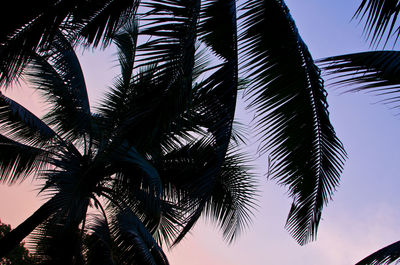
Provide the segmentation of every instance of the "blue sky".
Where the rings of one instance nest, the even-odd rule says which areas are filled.
[[[204,265],[238,265],[249,264],[258,265],[273,264],[324,265],[353,264],[372,252],[399,239],[400,231],[399,221],[400,217],[398,189],[399,185],[400,157],[400,121],[396,111],[377,103],[377,98],[363,94],[344,94],[328,86],[331,120],[339,137],[344,144],[349,156],[342,177],[341,184],[332,201],[324,208],[317,241],[300,248],[283,227],[291,204],[284,187],[280,187],[260,174],[259,178],[262,193],[259,199],[260,206],[253,219],[253,223],[233,245],[227,245],[222,239],[222,235],[214,225],[204,220],[199,223],[191,234],[179,245],[168,253],[171,265]],[[360,1],[338,0],[286,0],[300,32],[315,59],[328,56],[368,50],[369,46],[362,35],[362,25],[358,25],[358,21],[351,19]],[[17,225],[40,205],[31,185],[27,183],[18,187],[0,187],[0,216],[4,222]],[[113,51],[108,50],[104,52],[86,52],[82,58],[82,64],[86,77],[92,103],[96,102],[104,88],[110,83],[116,71],[116,63],[112,56]],[[33,105],[32,94],[19,95],[21,101],[38,111],[38,105]],[[266,162],[263,157],[255,161],[261,172],[265,172]],[[257,143],[248,143],[250,152],[254,151]],[[243,111],[239,111],[239,118],[244,119],[248,117]]]

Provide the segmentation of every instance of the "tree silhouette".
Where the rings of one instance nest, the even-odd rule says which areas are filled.
[[[182,83],[172,86],[170,82],[176,66],[172,63],[161,73],[157,67],[139,68],[138,73],[134,71],[137,31],[136,23],[130,23],[115,34],[114,39],[119,51],[118,56],[121,67],[121,73],[97,110],[93,112],[90,107],[84,77],[74,50],[62,33],[56,35],[51,47],[32,56],[25,75],[51,106],[41,120],[22,106],[4,95],[0,95],[0,122],[2,129],[0,140],[0,182],[12,184],[22,181],[30,174],[44,182],[41,190],[49,199],[41,207],[20,225],[0,239],[0,250],[3,255],[31,233],[31,239],[35,246],[35,253],[43,264],[83,264],[90,261],[91,254],[95,248],[85,244],[86,236],[99,239],[112,238],[112,243],[102,245],[102,255],[110,254],[104,262],[124,261],[119,264],[169,264],[161,248],[163,244],[168,246],[178,243],[193,226],[203,213],[216,220],[228,241],[232,241],[246,225],[254,204],[255,183],[246,165],[247,158],[239,153],[234,142],[230,140],[223,160],[220,156],[219,135],[215,128],[218,121],[210,109],[205,113],[208,104],[220,104],[213,94],[216,88],[208,86],[210,81],[193,79],[189,93],[192,100],[183,106],[177,90]],[[100,212],[94,217],[87,211],[91,208]],[[202,73],[201,65],[196,64],[193,69]],[[115,247],[119,254],[118,258],[113,255]]]
[[[331,198],[338,184],[346,154],[329,120],[326,94],[320,72],[300,35],[284,1],[280,0],[247,0],[237,6],[235,0],[195,0],[137,1],[133,0],[73,1],[40,1],[32,8],[31,4],[22,7],[23,18],[14,18],[3,27],[1,38],[0,62],[2,62],[0,80],[7,85],[18,79],[32,58],[32,52],[51,47],[54,43],[57,30],[61,30],[71,42],[92,47],[107,47],[120,27],[134,21],[138,21],[140,43],[136,50],[136,69],[143,67],[154,71],[153,80],[159,80],[167,75],[170,79],[165,85],[171,93],[164,96],[159,90],[151,100],[151,104],[161,101],[165,104],[170,101],[179,102],[171,107],[164,117],[154,121],[153,128],[168,126],[162,121],[179,114],[190,105],[193,99],[191,93],[193,78],[198,75],[193,65],[202,64],[195,56],[196,46],[205,47],[205,52],[214,58],[213,65],[206,67],[201,73],[204,78],[199,94],[203,105],[198,111],[203,113],[202,121],[215,137],[216,151],[215,170],[222,168],[230,142],[240,80],[246,80],[246,94],[249,104],[256,114],[255,130],[261,141],[260,152],[268,152],[276,167],[271,177],[281,184],[286,186],[293,201],[286,224],[289,231],[300,244],[304,244],[315,238],[323,207]],[[189,223],[189,229],[202,212],[197,211]]]
[[[35,258],[29,253],[28,249],[25,248],[24,243],[20,243],[18,247],[14,248],[9,254],[4,257],[3,256],[0,260],[0,264],[5,265],[32,265],[37,264],[37,262]],[[11,226],[0,222],[0,238],[5,237],[3,236],[11,231]]]

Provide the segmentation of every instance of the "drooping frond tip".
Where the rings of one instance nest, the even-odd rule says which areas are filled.
[[[244,12],[240,20],[242,24],[240,41],[242,48],[241,56],[244,60],[242,67],[249,81],[249,87],[247,91],[249,107],[256,111],[256,128],[262,143],[261,152],[268,152],[275,165],[274,174],[271,178],[288,187],[290,196],[294,199],[293,205],[288,217],[286,227],[301,245],[315,238],[323,206],[329,201],[338,184],[346,155],[341,142],[337,137],[329,119],[328,107],[324,85],[320,72],[299,33],[287,7],[283,1],[251,1],[244,2],[243,8]]]

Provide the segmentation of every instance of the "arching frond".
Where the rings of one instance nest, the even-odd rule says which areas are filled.
[[[373,51],[343,55],[325,58],[319,61],[322,68],[326,71],[328,75],[333,77],[332,85],[340,87],[350,87],[343,90],[347,92],[360,92],[371,93],[381,98],[383,103],[395,108],[400,107],[400,59],[400,52],[396,51]]]
[[[210,0],[205,2],[202,8],[202,12],[201,21],[199,29],[200,39],[215,52],[218,57],[222,57],[223,61],[221,65],[209,78],[207,83],[203,89],[214,91],[208,94],[210,100],[204,110],[204,115],[213,123],[208,129],[214,134],[217,147],[218,159],[221,164],[226,155],[231,138],[233,121],[235,113],[236,102],[238,86],[238,62],[236,4],[236,0]]]
[[[128,87],[130,84],[133,77],[133,73],[135,61],[138,33],[138,26],[136,20],[132,20],[132,21],[124,25],[124,27],[114,35],[113,40],[118,48],[118,57],[119,65],[121,69],[121,77],[123,81],[124,86]]]
[[[120,253],[120,258],[129,264],[135,264],[135,263],[147,265],[169,265],[167,258],[161,248],[156,242],[152,236],[138,218],[129,210],[125,210],[118,215],[114,226],[112,232],[114,236],[116,245],[119,247]]]
[[[29,143],[33,145],[37,145],[41,146],[47,144],[56,137],[56,133],[45,123],[35,115],[27,109],[18,103],[11,99],[0,93],[0,116],[1,132],[22,142]]]
[[[249,163],[250,159],[244,155],[230,150],[226,157],[222,167],[220,176],[216,180],[211,197],[206,205],[205,214],[216,221],[219,225],[223,233],[224,239],[231,244],[243,231],[250,224],[252,212],[256,207],[255,200],[257,193],[256,183],[249,167]]]
[[[74,1],[64,0],[58,1],[53,0],[49,1],[36,1],[34,5],[12,5],[5,7],[2,11],[10,18],[10,14],[20,14],[21,16],[12,16],[19,19],[10,19],[5,23],[1,23],[0,38],[0,85],[9,84],[18,79],[24,68],[31,58],[39,49],[51,46],[55,36],[59,30],[68,33],[69,38],[76,42],[96,46],[102,43],[104,47],[109,45],[114,34],[121,26],[135,17],[136,12],[138,5],[138,1],[122,0]]]
[[[163,90],[164,97],[163,101],[168,102],[168,113],[172,116],[182,113],[190,103],[193,77],[193,71],[197,34],[197,26],[200,9],[200,0],[190,0],[186,1],[174,0],[169,0],[165,1],[147,1],[143,6],[149,9],[142,20],[144,23],[140,32],[143,38],[149,37],[151,39],[138,47],[138,60],[144,62],[140,65],[156,65],[156,83],[164,84],[159,88]]]
[[[72,22],[74,24],[80,25],[77,35],[79,42],[96,47],[101,43],[104,48],[111,43],[116,32],[124,25],[135,19],[136,19],[136,13],[140,0],[102,0],[100,1],[79,1],[79,6],[73,15],[74,15]]]
[[[13,184],[18,182],[22,182],[25,178],[29,177],[31,173],[36,173],[40,171],[44,166],[48,165],[48,157],[49,153],[47,151],[37,148],[22,144],[7,138],[0,134],[0,182],[4,183]]]
[[[331,198],[339,182],[340,174],[342,170],[345,152],[331,125],[327,108],[326,95],[320,73],[307,47],[301,38],[289,10],[283,1],[269,0],[249,0],[243,4],[243,14],[240,19],[241,27],[240,45],[241,51],[240,57],[244,59],[242,67],[250,86],[247,92],[250,103],[249,107],[255,110],[256,116],[256,126],[262,142],[261,152],[269,151],[271,157],[277,164],[273,178],[279,183],[288,187],[290,196],[294,199],[286,224],[289,231],[300,244],[304,244],[316,237],[317,229],[323,207]]]
[[[361,3],[354,16],[360,18],[360,20],[365,19],[365,23],[364,30],[366,33],[368,38],[370,38],[372,44],[379,44],[385,36],[385,45],[389,39],[394,34],[397,42],[400,32],[400,28],[397,20],[400,10],[400,2],[397,0],[363,0]]]
[[[219,165],[216,147],[209,144],[208,142],[199,142],[190,144],[165,155],[160,174],[164,182],[165,196],[172,201],[177,203],[181,207],[185,217],[182,227],[174,240],[174,244],[180,242],[197,221],[203,214],[207,215],[216,221],[220,226],[224,234],[225,239],[229,242],[233,240],[247,224],[254,206],[254,197],[256,193],[256,185],[250,171],[246,166],[247,160],[242,156],[233,152],[229,152],[222,166]]]
[[[35,56],[30,64],[30,67],[26,74],[30,77],[30,80],[36,89],[40,90],[50,104],[51,108],[46,115],[45,119],[48,121],[49,125],[54,126],[59,134],[73,140],[86,133],[90,130],[90,109],[88,96],[82,70],[77,57],[71,45],[60,32],[56,37],[50,50],[45,51],[45,56]]]
[[[108,222],[104,218],[100,218],[96,217],[88,227],[89,232],[90,234],[86,236],[84,241],[85,255],[86,264],[91,265],[114,265],[118,263],[113,260],[119,257],[114,246],[113,247],[114,242],[111,236],[110,228]]]
[[[357,263],[356,265],[375,265],[392,264],[392,263],[400,260],[400,241],[398,241],[385,247],[375,252]]]

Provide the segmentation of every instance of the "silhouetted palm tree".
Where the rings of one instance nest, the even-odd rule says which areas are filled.
[[[255,183],[245,163],[247,158],[236,151],[231,131],[226,137],[230,137],[224,158],[220,156],[220,134],[214,108],[218,108],[219,100],[215,95],[217,88],[211,85],[214,79],[201,79],[196,78],[203,73],[205,60],[199,58],[193,66],[192,78],[184,84],[189,87],[186,97],[191,99],[183,104],[179,90],[182,80],[177,78],[178,84],[170,82],[176,74],[174,57],[161,68],[156,65],[134,70],[137,36],[136,23],[129,23],[112,37],[117,46],[121,73],[96,112],[91,111],[83,74],[73,48],[60,32],[55,35],[51,46],[31,56],[29,67],[25,68],[25,74],[48,102],[50,108],[41,120],[22,106],[4,95],[0,95],[0,182],[12,184],[23,181],[29,174],[44,181],[41,191],[49,198],[34,214],[0,240],[1,253],[5,253],[33,231],[32,240],[36,245],[36,254],[44,264],[83,264],[90,261],[96,248],[100,248],[104,259],[90,264],[113,264],[119,260],[121,264],[169,264],[160,246],[164,243],[168,246],[178,243],[194,225],[201,215],[207,215],[216,220],[228,241],[233,240],[247,224],[251,210],[254,206]],[[92,217],[87,211],[92,208],[100,211],[100,217]],[[84,244],[86,233],[92,240],[97,244]],[[118,257],[114,256],[113,251],[118,251]]]
[[[343,87],[351,87],[346,91],[357,92],[371,92],[382,98],[382,102],[395,108],[399,107],[400,99],[399,95],[400,89],[400,52],[393,50],[378,50],[335,56],[324,59],[320,61],[322,68],[329,74],[334,75],[336,81],[332,84]],[[365,32],[371,41],[371,45],[377,47],[383,42],[384,47],[388,45],[390,39],[395,36],[394,45],[395,45],[400,35],[400,28],[397,20],[400,10],[400,1],[396,0],[363,0],[355,15],[365,22]],[[400,260],[400,240],[379,250],[357,263],[357,265],[368,265],[389,264]]]
[[[120,26],[134,19],[140,21],[139,34],[143,44],[138,47],[137,53],[142,65],[155,70],[154,78],[159,79],[159,75],[171,77],[166,85],[173,92],[173,96],[162,99],[163,103],[176,98],[181,102],[162,115],[177,115],[191,103],[191,85],[194,74],[195,48],[197,42],[215,57],[214,66],[204,73],[205,79],[200,95],[209,92],[213,97],[204,98],[203,114],[210,130],[214,134],[217,148],[216,168],[221,168],[227,152],[235,110],[237,93],[241,78],[247,81],[247,94],[249,105],[256,113],[256,130],[262,143],[259,151],[269,153],[276,166],[271,177],[281,184],[287,186],[293,202],[286,224],[289,231],[301,245],[315,238],[323,207],[330,200],[339,180],[345,155],[341,142],[337,138],[329,119],[325,92],[320,72],[300,35],[284,1],[280,0],[247,0],[237,7],[235,0],[182,0],[144,1],[132,0],[84,1],[41,1],[4,11],[10,13],[18,11],[20,15],[0,25],[5,25],[0,40],[1,81],[7,84],[17,79],[30,59],[31,53],[51,45],[57,29],[61,29],[74,43],[90,46],[107,45]],[[151,124],[155,128],[162,127],[164,117]],[[161,100],[161,94],[155,94],[152,103]]]

